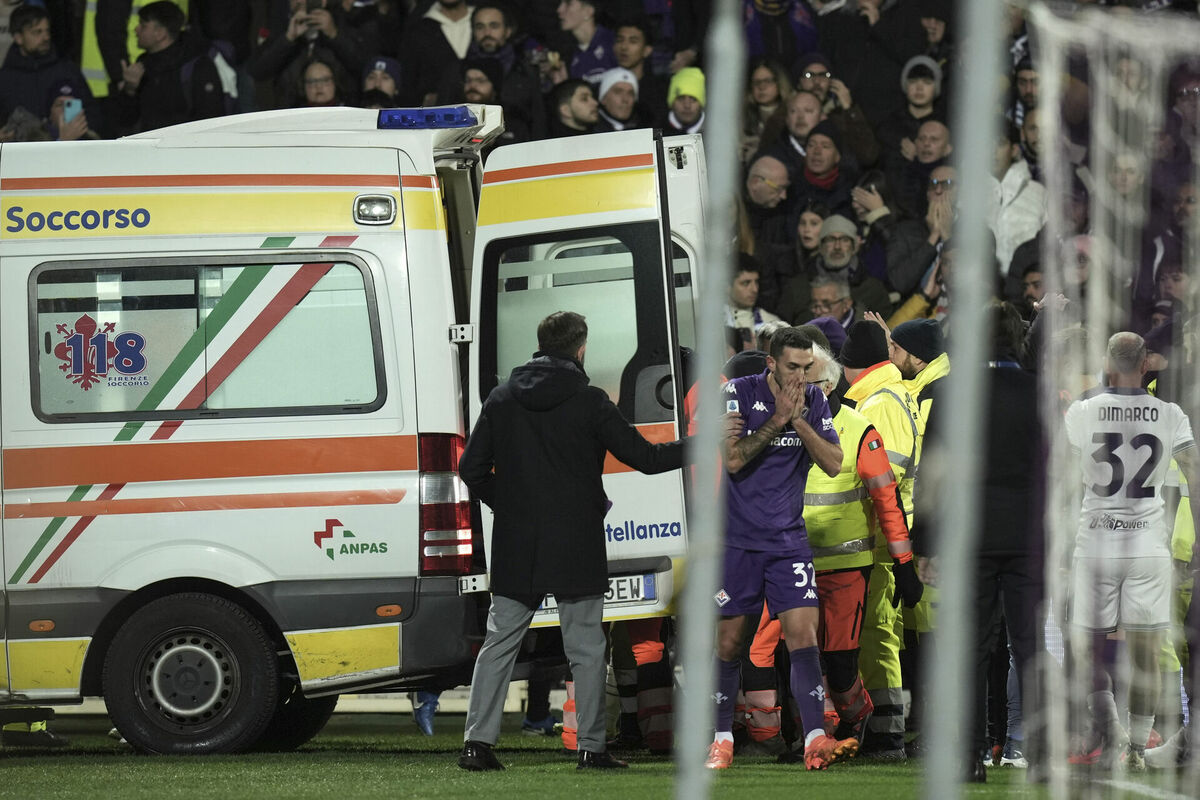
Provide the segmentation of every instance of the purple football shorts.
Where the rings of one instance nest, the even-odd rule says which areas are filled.
[[[786,610],[801,607],[819,607],[819,602],[813,563],[804,553],[784,553],[743,550],[735,547],[725,547],[723,586],[714,598],[722,616],[760,615],[764,598],[770,613],[773,617]]]

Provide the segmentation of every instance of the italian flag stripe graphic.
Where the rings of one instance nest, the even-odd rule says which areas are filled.
[[[135,409],[145,411],[168,409],[188,410],[200,407],[332,267],[331,263],[245,266]],[[58,517],[51,520],[9,579],[8,584],[18,584],[62,529],[68,518]],[[169,420],[156,425],[139,422],[127,423],[115,437],[115,441],[164,440],[172,436],[183,421]],[[90,524],[95,516],[80,517],[29,579],[30,584],[38,583]],[[295,237],[271,237],[263,241],[262,248],[288,247]],[[326,237],[320,247],[348,246],[357,237]],[[95,486],[77,486],[70,494],[68,501],[83,501]],[[101,489],[97,499],[111,499],[125,484],[111,484]]]

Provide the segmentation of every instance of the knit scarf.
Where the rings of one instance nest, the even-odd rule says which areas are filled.
[[[816,187],[826,190],[831,190],[834,186],[839,176],[839,167],[835,166],[832,170],[823,177],[817,175],[805,167],[804,172],[805,180]]]

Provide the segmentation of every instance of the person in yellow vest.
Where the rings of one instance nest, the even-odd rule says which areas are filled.
[[[915,399],[904,385],[901,373],[889,359],[889,346],[885,329],[875,322],[863,320],[851,326],[841,354],[843,369],[850,385],[843,400],[869,420],[882,438],[889,463],[898,485],[898,501],[906,516],[907,526],[911,529],[913,466],[916,460],[918,411]],[[859,668],[863,684],[873,703],[874,710],[866,725],[867,735],[859,756],[898,762],[905,761],[903,691],[900,657],[902,631],[892,559],[883,536],[875,544],[874,564],[869,578],[863,628],[861,634]]]
[[[862,737],[874,706],[859,674],[858,658],[863,619],[878,534],[890,558],[898,594],[909,608],[919,602],[924,588],[917,578],[905,512],[899,501],[899,487],[881,434],[866,416],[842,402],[836,391],[842,368],[829,353],[817,350],[817,384],[829,400],[835,427],[843,444],[843,469],[833,478],[811,471],[806,489],[804,515],[813,549],[821,611],[819,642],[825,664],[830,695],[839,720],[833,738]]]
[[[903,322],[889,332],[889,351],[892,362],[904,377],[904,384],[917,402],[917,443],[913,469],[914,476],[920,465],[926,428],[932,404],[933,386],[950,371],[949,357],[946,352],[940,323],[931,317]],[[917,606],[902,610],[902,622],[905,639],[905,648],[910,651],[914,688],[922,684],[923,665],[921,639],[935,630],[935,613],[938,601],[937,587],[929,587]],[[918,697],[910,704],[918,718],[924,706]]]

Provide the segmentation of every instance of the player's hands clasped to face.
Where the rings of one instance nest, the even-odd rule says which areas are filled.
[[[794,422],[802,418],[807,411],[804,399],[804,391],[806,383],[802,378],[798,377],[788,381],[780,387],[780,391],[776,397],[776,417]]]

